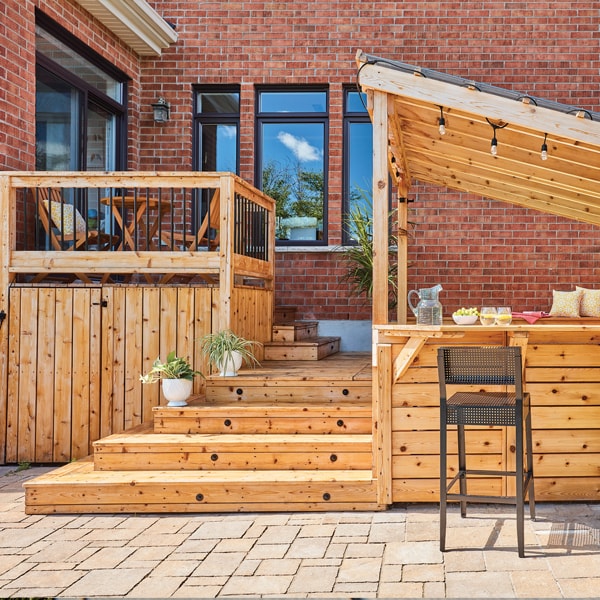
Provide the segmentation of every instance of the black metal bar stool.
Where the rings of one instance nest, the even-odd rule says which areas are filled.
[[[467,502],[479,503],[494,502],[516,505],[518,553],[520,558],[524,556],[524,503],[528,494],[531,519],[535,520],[535,503],[533,467],[530,398],[528,392],[523,392],[521,347],[493,346],[489,347],[471,346],[462,347],[457,346],[438,348],[438,367],[440,394],[440,550],[445,552],[447,501],[461,501],[461,516],[466,517]],[[465,425],[516,427],[515,471],[466,469]],[[485,476],[514,476],[516,481],[516,496],[500,496],[467,494],[467,479],[468,475]],[[448,484],[447,477],[447,425],[458,425],[458,473]],[[505,391],[487,391],[480,389],[473,391],[458,391],[447,398],[446,385],[476,386],[505,386]],[[459,483],[459,493],[449,493],[455,483]]]

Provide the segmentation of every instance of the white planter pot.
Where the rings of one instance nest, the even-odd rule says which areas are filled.
[[[220,363],[218,367],[221,376],[237,376],[237,373],[241,366],[243,361],[242,356],[239,352],[233,350],[225,360],[224,364]]]
[[[183,379],[162,379],[162,389],[164,397],[168,400],[167,406],[174,407],[187,406],[187,400],[191,395],[193,384],[193,380]]]

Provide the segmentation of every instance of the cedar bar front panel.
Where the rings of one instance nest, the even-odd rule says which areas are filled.
[[[406,325],[376,327],[375,336],[380,356],[389,351],[391,366],[378,374],[374,388],[375,401],[374,414],[380,415],[383,432],[390,430],[389,456],[385,456],[386,440],[381,444],[383,455],[378,462],[387,482],[392,502],[439,501],[439,394],[437,378],[437,348],[443,345],[521,345],[524,354],[526,388],[531,394],[536,498],[540,500],[600,500],[600,320],[585,319],[569,322],[544,319],[533,325],[512,325],[507,327],[457,326],[425,327]],[[467,461],[470,468],[510,468],[514,463],[514,441],[512,431],[493,427],[467,428]],[[475,481],[471,491],[496,494],[508,492],[505,477]],[[450,432],[449,463],[448,478],[455,475],[456,439]],[[391,387],[391,395],[380,393],[387,381]],[[389,423],[384,422],[389,412]]]

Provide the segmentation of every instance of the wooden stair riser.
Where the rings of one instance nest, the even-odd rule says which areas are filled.
[[[246,417],[242,415],[228,417],[226,412],[224,415],[214,417],[194,416],[174,416],[154,417],[154,433],[209,434],[261,434],[265,433],[280,434],[295,434],[308,433],[329,434],[346,433],[353,434],[370,432],[372,427],[372,421],[370,417],[349,417],[345,416],[317,417],[308,416],[296,417]]]
[[[372,468],[372,455],[369,447],[369,451],[348,453],[338,452],[334,453],[300,452],[276,453],[267,452],[253,453],[238,453],[223,451],[209,454],[201,452],[158,452],[152,449],[148,452],[98,453],[94,455],[95,469],[104,471],[169,470],[254,470],[269,471],[294,469],[311,470],[327,470],[334,471],[358,469],[363,470]]]
[[[293,342],[273,342],[264,344],[264,360],[286,360],[290,361],[313,360],[317,361],[338,352],[340,348],[340,338],[336,337],[319,337],[309,340],[305,340]]]
[[[83,513],[87,512],[104,513],[134,512],[141,513],[188,512],[219,512],[373,510],[384,508],[374,502],[376,487],[369,471],[336,472],[332,474],[316,471],[282,471],[274,474],[243,471],[239,472],[141,471],[137,473],[94,471],[92,463],[86,462],[82,468],[77,464],[74,470],[67,464],[49,477],[40,477],[25,483],[27,514]]]
[[[272,340],[278,342],[291,342],[311,339],[317,337],[318,329],[318,321],[294,321],[296,322],[278,324],[273,326],[272,336]]]
[[[351,382],[334,383],[322,381],[318,382],[312,381],[275,381],[261,382],[254,380],[240,380],[234,383],[209,379],[206,383],[206,403],[228,401],[232,403],[260,403],[264,405],[268,403],[274,406],[281,402],[297,402],[299,407],[304,408],[316,403],[323,404],[329,402],[338,404],[342,406],[354,402],[361,402],[370,405],[372,396],[372,388],[370,384]]]
[[[296,320],[297,307],[290,305],[279,305],[274,307],[273,323],[278,324],[291,322]]]
[[[245,469],[254,470],[303,470],[320,469],[335,470],[370,469],[372,465],[371,435],[247,435],[159,434],[129,435],[125,433],[110,436],[94,443],[94,469],[115,471],[200,469],[207,470]]]

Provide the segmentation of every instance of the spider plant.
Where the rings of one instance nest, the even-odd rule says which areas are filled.
[[[177,357],[175,351],[171,351],[167,356],[166,362],[162,362],[159,357],[153,362],[151,370],[144,375],[139,376],[142,383],[153,383],[162,379],[182,379],[193,380],[194,376],[198,375],[204,377],[200,371],[194,370],[190,364],[185,358]]]
[[[225,364],[232,361],[231,355],[235,352],[239,353],[246,364],[250,366],[259,366],[260,364],[254,354],[253,347],[262,345],[260,342],[247,340],[237,335],[231,329],[226,329],[218,332],[205,335],[201,340],[201,348],[203,353],[212,365],[219,369]]]

